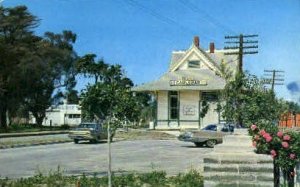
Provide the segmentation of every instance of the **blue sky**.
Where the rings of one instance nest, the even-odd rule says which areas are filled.
[[[132,0],[5,0],[1,3],[5,6],[26,5],[32,13],[40,18],[41,22],[36,32],[42,35],[45,31],[60,32],[64,30],[71,30],[79,36],[74,47],[80,56],[89,53],[96,53],[99,58],[103,58],[107,63],[117,63],[123,66],[128,76],[137,84],[150,81],[156,79],[166,71],[170,60],[171,50],[188,49],[195,35],[200,36],[200,45],[207,50],[210,41],[215,42],[217,48],[224,48],[224,36],[242,33],[247,34],[259,34],[259,54],[245,57],[244,69],[255,75],[262,76],[264,69],[276,69],[285,71],[285,85],[275,87],[279,97],[283,97],[287,99],[299,99],[300,85],[300,0],[245,0],[241,1],[236,0]],[[83,88],[87,81],[79,80],[78,89]]]

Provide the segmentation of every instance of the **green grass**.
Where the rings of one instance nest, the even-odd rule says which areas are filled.
[[[4,129],[0,128],[0,133],[15,133],[28,132],[32,132],[49,131],[54,131],[67,130],[71,128],[67,125],[58,126],[52,127],[47,126],[37,127],[36,125],[30,124],[12,124],[12,125],[7,127],[7,129]]]
[[[165,187],[203,187],[203,178],[198,171],[192,170],[185,174],[179,174],[176,176],[168,177],[164,171],[155,171],[148,173],[139,174],[135,173],[119,175],[118,176],[114,175],[112,177],[112,186],[115,187]],[[76,186],[80,183],[80,187],[106,187],[108,183],[108,178],[106,177],[88,176],[84,175],[78,176],[65,176],[58,166],[57,171],[51,172],[46,176],[40,173],[32,177],[13,180],[7,178],[5,179],[0,179],[0,187],[33,187],[37,186],[39,187],[43,186],[48,187],[61,187]]]

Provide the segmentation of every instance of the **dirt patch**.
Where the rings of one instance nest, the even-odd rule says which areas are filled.
[[[115,137],[116,139],[125,140],[169,140],[176,139],[176,136],[168,134],[163,132],[151,131],[127,131],[129,132],[124,131],[120,131],[116,133]]]

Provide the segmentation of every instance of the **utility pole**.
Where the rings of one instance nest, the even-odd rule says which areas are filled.
[[[284,78],[283,80],[284,74],[283,76],[284,71],[278,70],[264,70],[265,74],[263,75],[267,77],[263,78],[264,84],[268,84],[271,85],[271,90],[274,91],[275,84],[276,85],[284,85]]]
[[[107,128],[107,132],[108,136],[107,134],[108,150],[108,187],[112,187],[112,180],[111,176],[112,178],[111,163],[111,137],[110,139],[111,135],[111,128],[110,126],[112,121],[112,117],[110,115],[110,117]]]
[[[226,54],[224,55],[238,55],[238,62],[237,73],[242,73],[243,71],[243,55],[248,54],[255,54],[259,52],[256,50],[246,51],[246,49],[257,49],[258,47],[258,41],[256,40],[251,40],[251,38],[255,38],[259,36],[256,34],[251,35],[247,35],[239,34],[241,35],[231,36],[225,36],[225,39],[230,40],[225,42],[227,44],[229,44],[229,46],[225,46],[224,49],[229,51],[224,53]]]
[[[239,84],[237,88],[232,91],[236,92],[237,96],[241,94],[244,86],[243,83],[239,80],[243,78],[243,56],[246,54],[255,54],[259,52],[256,50],[246,50],[249,49],[257,49],[258,47],[258,42],[259,41],[251,39],[259,36],[257,34],[247,35],[239,34],[241,35],[229,36],[225,36],[226,42],[224,42],[228,45],[223,48],[229,52],[225,52],[225,55],[237,55],[238,57],[238,62],[235,79],[240,82],[241,82],[242,84]],[[243,118],[241,112],[242,105],[243,101],[238,97],[235,98],[236,102],[236,105],[232,107],[234,107],[236,111],[237,116],[236,118],[236,122],[238,126],[243,126]]]

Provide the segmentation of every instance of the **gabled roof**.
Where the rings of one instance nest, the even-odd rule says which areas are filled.
[[[164,91],[173,90],[208,90],[206,91],[219,90],[224,89],[224,87],[226,83],[224,79],[218,76],[208,69],[189,69],[187,70],[179,70],[171,72],[165,73],[162,77],[155,81],[140,85],[136,87],[132,88],[132,91],[151,91],[166,90]],[[192,86],[190,85],[185,85],[187,86],[181,85],[175,86],[170,84],[170,81],[175,80],[179,80],[183,78],[181,77],[191,78],[195,80],[198,80],[203,81],[207,84],[197,85]]]
[[[209,91],[216,90],[220,90],[224,89],[226,82],[224,79],[217,75],[221,73],[220,70],[220,64],[223,63],[228,64],[231,69],[235,72],[236,68],[237,56],[226,56],[224,50],[217,50],[213,53],[204,50],[193,44],[188,50],[182,51],[174,51],[173,50],[168,72],[163,75],[162,77],[155,81],[140,85],[136,87],[132,88],[132,91],[151,91],[166,90],[164,91],[173,90],[205,90]],[[199,58],[208,68],[190,69],[180,69],[181,66],[188,62],[189,58]],[[198,82],[195,84],[180,84],[174,85],[169,81],[180,82],[186,82],[186,80],[182,80],[186,78],[188,83],[189,80]],[[199,81],[203,81],[207,84],[200,84]]]
[[[219,73],[220,70],[219,67],[218,63],[217,63],[212,59],[210,55],[207,54],[204,50],[199,47],[198,47],[193,44],[192,45],[188,50],[184,51],[177,51],[172,53],[171,62],[169,67],[169,71],[176,71],[187,59],[191,54],[195,54],[205,62],[208,66],[208,67],[214,71]]]

